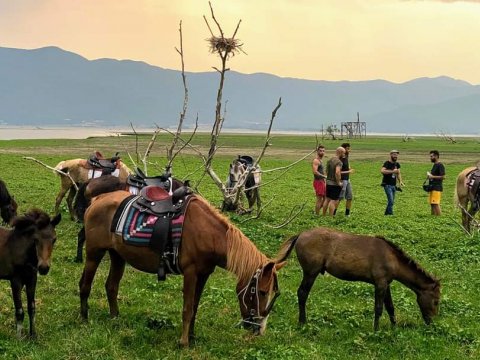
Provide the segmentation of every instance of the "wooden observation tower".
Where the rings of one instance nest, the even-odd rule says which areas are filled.
[[[358,111],[357,113],[357,121],[351,122],[341,122],[341,133],[340,135],[342,139],[345,136],[350,139],[351,138],[361,138],[366,137],[366,122],[360,122],[359,115]]]

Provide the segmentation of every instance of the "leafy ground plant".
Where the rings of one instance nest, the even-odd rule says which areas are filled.
[[[286,237],[316,226],[326,226],[360,234],[382,235],[399,245],[426,269],[442,279],[442,298],[439,315],[431,326],[424,326],[413,292],[398,284],[392,284],[392,295],[398,318],[398,326],[392,329],[385,314],[382,318],[379,332],[372,332],[373,306],[373,286],[362,283],[344,282],[327,275],[317,279],[307,304],[309,321],[303,328],[297,325],[298,313],[296,292],[301,279],[301,272],[294,255],[279,276],[281,295],[272,311],[266,336],[255,337],[236,326],[240,317],[235,291],[235,279],[223,269],[217,269],[207,284],[200,306],[196,326],[197,339],[189,349],[179,350],[176,345],[181,329],[182,295],[182,277],[169,277],[165,283],[157,283],[155,276],[139,272],[128,266],[119,291],[120,318],[109,319],[104,285],[108,271],[106,260],[99,268],[90,299],[90,319],[87,324],[80,321],[78,285],[83,265],[74,263],[78,224],[69,220],[64,206],[63,219],[57,229],[58,238],[49,275],[39,279],[37,291],[37,322],[38,340],[16,340],[12,302],[8,282],[0,281],[0,359],[254,359],[296,359],[300,358],[325,359],[368,358],[391,359],[476,358],[480,357],[480,302],[477,295],[480,282],[480,237],[466,235],[459,225],[460,213],[453,205],[453,190],[456,174],[477,161],[478,142],[474,139],[462,139],[454,145],[437,138],[420,138],[404,143],[401,138],[369,138],[352,141],[351,165],[356,171],[351,178],[355,195],[351,217],[344,217],[342,202],[335,218],[315,216],[310,159],[303,161],[261,191],[264,199],[275,198],[259,219],[243,222],[243,217],[231,214],[231,220],[264,252],[273,257]],[[85,158],[96,149],[110,155],[119,150],[128,164],[126,149],[133,153],[135,147],[134,136],[78,140],[24,140],[0,142],[0,175],[16,198],[22,212],[34,206],[52,213],[60,181],[52,172],[36,164],[22,160],[22,156],[33,156],[50,165],[69,158]],[[392,148],[399,149],[405,188],[397,195],[394,217],[383,216],[386,200],[381,186],[380,167]],[[427,198],[421,187],[426,172],[432,167],[427,152],[438,148],[447,171],[442,202],[443,216],[431,217]],[[263,169],[285,166],[300,153],[309,151],[315,146],[315,139],[307,136],[275,136],[262,164]],[[215,169],[225,169],[224,178],[232,157],[242,153],[255,156],[263,141],[261,136],[226,135],[219,140],[220,150]],[[187,151],[176,160],[174,174],[181,178],[197,169],[201,160]],[[165,160],[163,150],[169,138],[161,136],[151,155],[151,172],[161,171]],[[272,225],[281,223],[290,209],[304,201],[308,204],[296,219],[283,228],[274,229]],[[222,201],[214,185],[205,180],[200,187],[201,194],[218,207]],[[328,158],[339,144],[325,139]],[[194,146],[207,146],[208,135],[199,135]],[[262,179],[266,182],[279,174],[266,173]],[[139,148],[148,142],[149,137],[140,137]],[[195,180],[202,174],[192,174],[189,179]]]

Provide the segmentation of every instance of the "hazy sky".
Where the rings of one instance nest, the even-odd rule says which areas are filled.
[[[244,49],[248,54],[235,56],[229,63],[230,68],[243,73],[266,72],[282,76],[321,80],[355,80],[384,79],[400,83],[421,76],[432,77],[446,75],[480,85],[480,0],[460,1],[451,0],[213,0],[215,15],[228,36],[232,34],[240,18],[242,22],[237,37],[244,42]],[[186,71],[208,71],[219,63],[216,57],[208,53],[206,39],[210,34],[201,15],[210,15],[208,1],[198,0],[0,0],[0,47],[35,48],[53,45],[78,53],[91,60],[103,57],[140,60],[166,68],[180,69],[180,58],[173,48],[179,44],[178,22],[182,19]]]

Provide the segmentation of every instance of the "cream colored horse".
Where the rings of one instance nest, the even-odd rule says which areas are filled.
[[[467,185],[468,181],[467,175],[475,170],[479,165],[476,167],[469,167],[461,171],[457,177],[456,186],[454,196],[454,200],[457,206],[461,208],[462,214],[462,224],[464,228],[467,232],[470,232],[471,222],[475,215],[478,210],[474,209],[473,200],[474,202],[474,196]]]
[[[88,179],[88,173],[91,168],[85,159],[73,159],[62,161],[56,165],[55,169],[69,174],[77,185],[85,183]],[[63,199],[68,191],[67,201],[68,209],[72,220],[74,220],[73,201],[76,194],[76,190],[69,177],[60,175],[57,171],[56,174],[60,176],[61,186],[59,193],[57,195],[55,203],[55,213],[59,213],[59,208]],[[125,183],[128,176],[132,171],[120,160],[118,160],[120,165],[119,168],[119,173],[118,177],[121,182]]]

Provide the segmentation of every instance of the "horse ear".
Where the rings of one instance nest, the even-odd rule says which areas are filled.
[[[269,263],[265,265],[262,271],[262,277],[265,276],[266,276],[270,277],[274,268],[276,264],[273,262],[269,262]]]
[[[278,271],[279,270],[287,264],[287,261],[283,261],[279,263],[276,263],[275,265],[275,269]]]
[[[23,233],[33,233],[34,230],[35,232],[35,220],[29,217],[23,216],[22,217],[18,217],[13,220],[12,226],[13,226],[15,230],[21,231]]]
[[[55,216],[55,217],[51,219],[51,223],[54,227],[60,223],[61,219],[61,215],[60,213]]]

